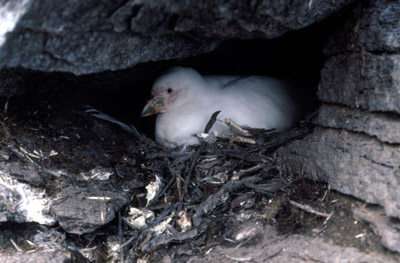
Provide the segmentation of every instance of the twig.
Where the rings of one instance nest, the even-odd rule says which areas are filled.
[[[329,189],[327,189],[324,194],[321,200],[319,201],[323,202],[327,196],[327,195],[329,191]]]
[[[121,247],[123,239],[123,233],[122,224],[121,213],[119,209],[118,214],[118,227],[119,241],[120,247]],[[124,263],[124,249],[120,249],[120,262],[123,263]]]
[[[6,101],[4,105],[3,112],[4,116],[7,116],[8,110],[9,101],[10,97],[8,96]]]
[[[234,257],[229,255],[225,255],[228,259],[241,262],[246,262],[253,261],[253,258],[251,257]]]
[[[324,220],[323,225],[326,225],[331,218],[333,216],[334,212],[331,212],[328,217]]]
[[[251,144],[256,144],[256,141],[253,139],[240,136],[234,136],[233,134],[231,135],[223,135],[219,138],[231,140],[230,141],[229,143],[237,142]]]
[[[108,260],[116,253],[127,246],[128,245],[135,239],[139,236],[138,235],[137,233],[133,235],[129,240],[124,243],[118,248],[116,250],[112,252],[107,256],[106,260]]]
[[[273,258],[279,255],[284,249],[285,248],[281,248],[281,249],[269,256],[265,259],[265,260]]]
[[[160,196],[162,196],[174,183],[175,181],[176,183],[176,175],[172,174],[172,177],[168,183],[162,190],[159,195]]]
[[[254,166],[247,169],[241,170],[237,172],[234,172],[234,174],[232,178],[232,180],[236,180],[241,179],[241,177],[245,176],[245,175],[253,173],[261,169],[262,168],[261,164],[258,164]]]
[[[23,252],[23,250],[17,245],[13,239],[10,239],[11,244],[13,245],[18,252]]]
[[[169,212],[170,210],[175,209],[179,204],[180,203],[176,203],[171,205],[166,209],[154,220],[149,224],[146,228],[139,232],[134,234],[131,238],[124,243],[118,248],[107,256],[106,260],[109,260],[114,254],[123,249],[130,244],[136,239],[139,238],[140,235],[147,234],[149,229],[158,224],[162,221]]]
[[[329,214],[327,213],[320,212],[316,210],[310,206],[309,205],[301,204],[291,200],[289,200],[289,203],[292,205],[305,211],[319,216],[328,218],[332,216],[333,212]]]
[[[186,174],[184,189],[184,190],[180,199],[180,201],[181,205],[180,204],[179,210],[183,210],[180,208],[182,208],[181,206],[186,195],[188,193],[188,189],[191,179],[192,173],[193,171],[198,158],[203,150],[205,146],[206,145],[202,142],[200,145],[200,146],[195,153],[192,160],[191,161],[189,168]]]
[[[182,181],[180,176],[176,176],[176,186],[178,194],[179,201],[180,200],[182,200]]]
[[[229,197],[231,192],[237,191],[238,189],[243,188],[245,184],[252,183],[260,179],[258,178],[260,177],[255,176],[251,177],[247,177],[240,180],[230,181],[223,185],[221,189],[217,192],[211,195],[198,206],[195,213],[192,218],[193,226],[199,227],[203,219],[202,218],[210,213],[220,204],[226,202]]]
[[[224,122],[230,129],[233,134],[235,132],[247,137],[251,136],[251,133],[247,130],[243,128],[242,127],[231,120],[225,117]]]

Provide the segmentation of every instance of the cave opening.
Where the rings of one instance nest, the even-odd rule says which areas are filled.
[[[142,134],[154,139],[155,116],[141,118],[140,114],[146,102],[151,97],[150,92],[154,80],[170,68],[176,66],[189,67],[193,68],[203,75],[264,75],[284,80],[292,83],[307,104],[307,108],[309,112],[315,109],[318,104],[316,94],[320,77],[320,72],[323,66],[324,57],[322,52],[330,21],[325,21],[297,31],[290,32],[281,37],[269,40],[263,39],[254,39],[248,40],[234,39],[222,41],[216,49],[212,52],[191,57],[173,60],[143,63],[131,69],[113,72],[107,72],[78,77],[79,85],[90,86],[82,89],[94,91],[97,95],[90,95],[98,99],[91,102],[91,106],[104,112],[125,123],[133,124]]]
[[[65,111],[65,107],[60,105],[68,103],[77,107],[92,107],[103,112],[124,123],[132,124],[140,132],[153,139],[154,137],[155,116],[141,118],[140,114],[143,107],[150,98],[151,87],[156,78],[173,66],[180,66],[193,68],[203,75],[265,75],[291,82],[307,102],[308,110],[312,111],[318,103],[316,99],[316,93],[324,60],[323,49],[326,37],[333,21],[327,20],[297,31],[293,31],[274,39],[234,39],[222,41],[214,51],[207,53],[185,58],[165,61],[153,61],[137,65],[133,68],[116,71],[110,71],[87,75],[78,76],[68,73],[46,73],[21,69],[11,69],[3,71],[3,75],[9,73],[8,84],[12,93],[12,86],[24,86],[18,88],[18,92],[27,91],[21,95],[10,97],[10,108],[13,104],[19,108],[29,108],[33,104],[38,105],[46,101],[53,102],[56,111],[59,106],[60,112]]]

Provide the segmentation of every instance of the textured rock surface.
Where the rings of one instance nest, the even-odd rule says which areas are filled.
[[[106,183],[100,183],[95,180],[85,181],[73,181],[66,182],[67,177],[61,176],[60,181],[51,186],[46,186],[47,183],[51,184],[48,177],[49,173],[62,175],[63,171],[44,171],[38,166],[29,163],[25,166],[20,163],[14,163],[0,162],[0,205],[2,209],[0,213],[0,222],[10,222],[25,223],[32,222],[47,225],[52,225],[57,222],[62,226],[65,231],[78,234],[89,233],[102,226],[114,219],[116,211],[123,205],[129,201],[129,195],[115,189],[111,185],[105,186]],[[50,196],[45,193],[49,187],[59,187],[63,189],[57,196]],[[65,186],[72,183],[76,185],[69,186]],[[3,156],[7,153],[4,150]],[[102,173],[99,169],[98,173]]]
[[[347,52],[354,52],[367,51],[375,53],[391,53],[400,51],[400,6],[398,1],[388,0],[373,0],[371,1],[360,1],[357,7],[345,17],[345,22],[340,26],[335,31],[328,40],[325,49],[325,53],[330,56],[336,54]]]
[[[34,184],[34,179],[39,177],[37,169],[31,165],[23,166],[23,165],[0,163],[0,205],[2,208],[0,214],[0,222],[15,222],[19,223],[32,222],[36,222],[42,224],[54,224],[55,220],[48,214],[50,199],[47,197],[42,188],[37,188],[27,183],[21,182],[16,179],[22,175],[26,175],[27,179],[32,178]]]
[[[356,219],[364,221],[371,225],[375,233],[381,236],[381,241],[384,246],[389,249],[398,253],[400,253],[400,222],[391,219],[383,215],[383,214],[379,209],[355,208],[353,212]]]
[[[89,0],[82,2],[72,0],[64,1],[45,0],[39,1],[26,0],[23,13],[16,26],[6,37],[6,41],[0,48],[0,65],[14,66],[21,65],[27,68],[49,71],[64,71],[82,74],[127,68],[143,62],[186,57],[213,50],[220,40],[232,38],[273,38],[292,30],[303,28],[332,14],[354,0],[327,1],[279,0],[265,2],[261,1],[250,1],[246,2],[234,0],[217,3],[211,0],[198,2],[194,0],[179,1],[175,0],[151,1],[132,0],[100,1]],[[10,8],[8,0],[0,7],[14,14],[17,10]]]
[[[65,246],[66,234],[45,226],[37,224],[13,224],[12,227],[6,224],[1,226],[0,237],[0,262],[9,263],[18,263],[22,262],[31,263],[43,262],[56,263],[87,262],[78,249],[70,247]]]
[[[50,249],[43,251],[35,251],[32,253],[0,253],[0,261],[6,263],[21,263],[19,262],[30,263],[44,262],[53,263],[64,263],[75,262],[76,258],[71,255],[71,253],[65,251],[61,251],[54,249]],[[79,259],[82,260],[82,257]]]
[[[400,18],[397,14],[400,9],[400,3],[396,1],[374,1],[365,1],[355,8],[352,16],[347,16],[343,25],[338,27],[338,31],[333,33],[326,46],[325,53],[330,56],[326,61],[322,71],[318,94],[323,103],[313,123],[327,128],[317,128],[314,133],[303,140],[295,143],[284,152],[289,155],[298,171],[305,171],[330,183],[334,189],[383,206],[387,215],[400,217],[399,195],[398,190],[400,179],[400,136],[399,132],[400,108],[400,58],[399,51],[400,32],[399,28]]]
[[[308,237],[299,235],[295,235],[289,238],[282,236],[278,236],[273,229],[266,227],[262,231],[258,232],[261,240],[254,245],[246,246],[242,246],[239,250],[237,247],[219,246],[214,249],[204,257],[193,257],[187,262],[194,263],[223,262],[266,262],[277,263],[286,262],[290,263],[315,262],[327,263],[346,262],[384,263],[389,262],[398,262],[395,257],[389,257],[376,253],[364,253],[352,247],[343,247],[330,244],[321,239]]]
[[[313,122],[318,126],[313,133],[301,141],[297,141],[287,148],[282,150],[282,156],[291,160],[292,169],[329,183],[332,188],[343,193],[351,195],[371,203],[380,204],[388,216],[400,218],[400,196],[398,190],[400,186],[400,69],[400,1],[376,1],[361,1],[352,12],[344,16],[344,22],[331,35],[326,44],[324,52],[327,56],[321,75],[318,96],[322,103]],[[391,218],[358,211],[358,216],[370,224],[381,237],[382,244],[390,250],[398,252],[398,228],[390,226]]]
[[[89,233],[113,220],[118,209],[129,201],[129,195],[122,192],[118,189],[114,189],[100,190],[101,185],[92,184],[84,187],[66,187],[56,200],[51,205],[50,211],[66,232],[78,234]]]
[[[326,61],[321,74],[321,81],[318,94],[321,100],[328,102],[343,104],[353,108],[359,108],[371,111],[391,111],[400,113],[400,18],[400,2],[387,0],[383,1],[372,0],[359,3],[355,9],[346,16],[342,25],[337,28],[336,32],[332,33],[325,46],[324,53],[330,57]]]
[[[376,138],[383,142],[392,143],[400,143],[400,119],[397,114],[380,112],[372,112],[335,105],[322,104],[314,121],[315,124],[326,127],[338,128],[367,134]]]
[[[24,15],[26,11],[29,7],[30,0],[13,0],[11,1],[5,0],[0,3],[0,25],[1,23],[0,32],[0,47],[5,42],[7,33],[13,30],[18,22],[22,15]]]
[[[359,108],[374,111],[392,111],[400,113],[400,55],[377,55],[367,52],[360,53],[340,54],[327,59],[321,74],[321,81],[318,94],[320,99],[324,101],[343,104],[355,108]]]
[[[302,140],[294,142],[291,146],[282,150],[282,155],[289,159],[293,169],[297,171],[302,171],[307,174],[313,176],[329,183],[332,188],[346,194],[352,195],[368,202],[382,205],[387,215],[396,217],[400,217],[400,195],[397,193],[400,186],[400,146],[386,144],[372,137],[358,133],[354,133],[343,130],[316,128],[313,133]]]
[[[265,2],[263,1],[251,1],[245,2],[236,0],[232,0],[218,3],[214,1],[198,1],[188,0],[184,1],[172,0],[161,0],[139,1],[131,0],[125,4],[134,7],[136,14],[131,20],[130,29],[135,32],[145,33],[154,32],[160,32],[164,33],[172,30],[176,32],[185,33],[190,33],[196,36],[220,39],[231,38],[249,38],[262,37],[273,38],[281,35],[291,30],[299,29],[318,21],[332,14],[342,7],[352,2],[351,0],[331,1],[311,1],[307,2],[303,1],[279,0]],[[126,10],[125,6],[119,10]],[[125,16],[128,18],[133,16]],[[114,21],[114,29],[116,24]]]

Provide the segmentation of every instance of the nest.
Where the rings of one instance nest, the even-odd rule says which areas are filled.
[[[131,154],[137,159],[142,159],[141,169],[153,177],[153,181],[147,185],[146,205],[138,200],[132,202],[125,214],[121,215],[120,232],[122,243],[115,252],[120,252],[127,248],[132,251],[150,252],[172,243],[194,242],[211,231],[212,225],[225,224],[219,220],[226,218],[225,213],[250,209],[260,206],[265,206],[265,202],[271,202],[278,195],[282,196],[292,192],[291,187],[293,183],[302,179],[300,175],[295,175],[283,164],[284,156],[278,156],[276,149],[292,141],[303,137],[311,132],[311,126],[305,123],[288,131],[278,133],[270,130],[254,129],[245,129],[225,119],[232,132],[231,136],[221,138],[208,135],[199,135],[201,142],[199,146],[191,147],[181,151],[172,151],[161,146],[143,136],[138,136],[138,145],[131,148]],[[274,220],[282,200],[270,205],[265,220]],[[205,130],[207,132],[216,118],[211,119]],[[130,235],[126,235],[123,229],[129,229]]]

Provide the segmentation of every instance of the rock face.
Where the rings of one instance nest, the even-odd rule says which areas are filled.
[[[384,143],[373,137],[366,135],[347,131],[342,129],[322,128],[317,128],[313,133],[304,139],[291,144],[289,156],[291,163],[298,170],[302,169],[306,173],[329,183],[332,188],[344,193],[360,198],[370,203],[380,204],[385,207],[386,214],[390,216],[400,217],[400,195],[398,194],[399,182],[399,173],[400,147]]]
[[[83,3],[75,0],[61,1],[48,0],[42,1],[25,0],[11,1],[5,0],[0,5],[1,23],[7,21],[8,26],[4,32],[0,32],[0,66],[14,67],[20,65],[27,68],[46,71],[61,71],[84,74],[129,68],[143,62],[182,58],[213,50],[221,40],[236,38],[274,38],[289,31],[302,28],[327,17],[354,0],[322,1],[284,0],[266,1],[250,1],[246,2],[234,0],[217,3],[210,0],[201,2],[193,0],[179,1],[175,0],[151,1],[132,0],[104,1],[87,0]],[[14,18],[6,21],[6,17]]]
[[[397,144],[400,140],[400,120],[397,115],[383,112],[373,112],[357,109],[352,109],[347,107],[327,104],[323,104],[320,108],[317,116],[313,123],[325,127],[332,127],[370,135],[368,136],[376,137],[379,141],[391,144]]]
[[[40,262],[59,263],[65,263],[72,262],[75,260],[84,260],[81,258],[78,259],[72,256],[68,253],[63,251],[58,251],[54,249],[48,249],[50,250],[37,252],[30,254],[27,253],[23,254],[17,252],[12,254],[6,254],[0,253],[0,258],[5,261],[2,262],[13,263],[23,262],[30,263]]]
[[[219,246],[210,253],[203,257],[194,257],[187,262],[192,263],[232,262],[232,259],[239,261],[238,259],[256,262],[269,262],[273,263],[288,262],[299,262],[297,263],[316,262],[332,263],[337,262],[361,262],[372,263],[397,262],[389,257],[381,257],[381,255],[362,253],[353,248],[327,244],[323,239],[314,239],[302,236],[295,236],[288,239],[284,237],[279,236],[272,230],[266,228],[261,231],[263,240],[257,244],[257,248],[253,251],[249,251],[247,247],[238,249]]]
[[[392,111],[400,113],[400,89],[399,91],[400,83],[399,77],[400,73],[400,55],[377,55],[366,51],[335,55],[327,60],[321,74],[322,79],[320,84],[319,95],[320,99],[327,102],[344,104],[352,108],[359,108],[372,111]]]
[[[380,1],[373,0],[369,1],[362,1],[357,8],[353,10],[352,14],[346,17],[344,23],[333,32],[326,45],[325,49],[325,53],[330,56],[346,52],[359,52],[363,51],[377,53],[398,53],[400,49],[400,20],[398,15],[400,11],[400,7],[396,1],[390,1],[386,0]]]
[[[292,169],[329,183],[332,188],[343,193],[351,195],[371,203],[383,206],[385,214],[390,217],[400,218],[400,196],[398,190],[400,186],[400,69],[400,3],[396,1],[366,1],[359,4],[330,37],[327,42],[324,51],[327,58],[321,73],[318,95],[321,105],[313,122],[317,126],[312,134],[299,141],[294,142],[288,147],[281,150],[281,155],[288,159]],[[391,220],[381,215],[373,217],[368,214],[362,219],[370,224],[380,236],[383,245],[393,251],[398,251],[398,228],[391,226]]]
[[[322,103],[314,122],[318,127],[313,134],[283,150],[283,154],[288,155],[295,169],[303,171],[330,183],[333,188],[341,192],[355,196],[368,202],[382,205],[387,215],[400,218],[400,196],[398,191],[400,179],[400,138],[399,134],[400,106],[400,39],[400,3],[396,1],[370,1],[360,3],[349,18],[332,35],[326,44],[325,53],[329,56],[322,71],[318,95]]]
[[[37,181],[41,181],[41,185],[43,185],[43,178],[41,178],[35,166],[30,164],[23,165],[20,163],[5,163],[1,162],[0,185],[0,204],[3,208],[0,217],[0,222],[16,222],[20,223],[29,222],[37,222],[37,223],[50,225],[55,223],[55,220],[48,215],[49,205],[50,203],[42,189],[37,189],[28,184],[29,180],[31,184],[35,185]],[[8,155],[3,149],[2,153],[3,157]],[[17,178],[22,181],[18,181]]]

